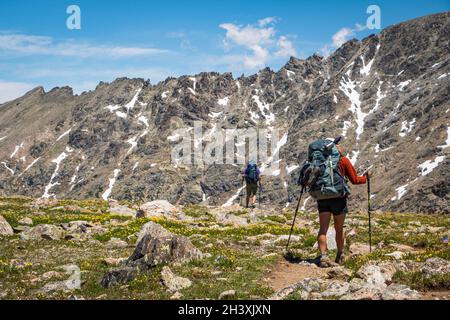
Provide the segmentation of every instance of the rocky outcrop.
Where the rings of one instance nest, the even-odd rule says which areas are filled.
[[[201,259],[203,255],[201,251],[196,248],[187,237],[172,234],[161,226],[153,222],[150,222],[143,226],[138,236],[137,244],[134,251],[126,262],[126,266],[109,271],[103,278],[101,283],[103,287],[108,287],[115,284],[129,281],[135,278],[139,273],[144,272],[158,265],[174,263],[184,263],[196,259]],[[186,285],[187,281],[181,281]],[[169,275],[168,270],[165,275]]]
[[[160,226],[152,222],[147,223],[142,230],[146,230],[140,236],[140,240],[137,244],[135,250],[128,260],[128,264],[144,269],[153,267],[157,265],[176,262],[187,262],[194,259],[198,259],[202,258],[202,254],[200,250],[197,249],[187,237],[175,235],[169,232]]]

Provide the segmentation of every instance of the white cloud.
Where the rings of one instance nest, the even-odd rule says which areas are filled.
[[[332,36],[332,43],[334,48],[338,48],[350,39],[355,34],[354,30],[353,30],[349,28],[342,28],[336,33]]]
[[[0,51],[18,54],[29,55],[43,55],[73,57],[97,57],[102,58],[106,57],[113,58],[125,58],[139,56],[145,56],[166,53],[167,51],[162,49],[139,47],[131,47],[96,45],[81,41],[67,40],[58,41],[50,37],[42,36],[19,34],[0,34]]]
[[[332,51],[337,49],[356,35],[357,32],[360,32],[366,29],[366,26],[360,24],[356,24],[354,28],[343,27],[337,32],[332,36],[332,43],[328,44],[321,48],[321,50],[320,50],[324,56],[328,56]]]
[[[246,54],[243,59],[244,65],[245,68],[252,69],[265,66],[272,58],[277,58],[295,55],[297,53],[292,42],[285,36],[277,37],[275,28],[273,26],[277,19],[273,17],[268,17],[258,21],[257,25],[247,25],[245,26],[228,23],[221,24],[220,28],[226,30],[226,36],[224,40],[224,46],[227,51],[231,49],[234,46],[242,47],[251,52],[251,55]]]
[[[1,80],[0,81],[0,104],[9,101],[13,100],[21,96],[35,87],[33,84],[18,82],[9,82]]]
[[[245,46],[250,48],[256,45],[263,45],[272,43],[274,41],[273,37],[275,36],[275,29],[272,27],[265,28],[263,27],[256,27],[249,25],[244,27],[229,23],[226,23],[219,26],[227,31],[226,40],[230,40],[234,42],[239,45]]]
[[[295,56],[297,55],[297,52],[293,45],[293,44],[287,37],[283,36],[281,36],[277,43],[279,48],[278,51],[274,54],[278,57],[282,57],[282,58],[286,57]]]
[[[260,19],[258,22],[259,27],[264,27],[268,25],[276,22],[277,20],[277,18],[275,17],[266,17],[268,18]]]

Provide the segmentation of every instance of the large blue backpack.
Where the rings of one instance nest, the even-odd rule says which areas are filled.
[[[345,179],[339,169],[339,163],[341,156],[336,146],[332,141],[325,139],[320,139],[310,144],[308,148],[308,159],[304,164],[300,173],[299,183],[305,187],[309,187],[309,193],[314,199],[319,200],[330,199],[344,197],[350,194],[350,192]]]
[[[245,173],[246,182],[249,183],[257,183],[259,180],[259,175],[257,165],[253,163],[249,163],[246,168]]]

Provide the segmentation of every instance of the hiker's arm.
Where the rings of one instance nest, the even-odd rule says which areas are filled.
[[[341,159],[343,167],[344,167],[343,174],[349,179],[352,184],[356,185],[361,184],[365,184],[366,182],[366,176],[358,176],[356,171],[350,161],[347,157],[342,157]]]

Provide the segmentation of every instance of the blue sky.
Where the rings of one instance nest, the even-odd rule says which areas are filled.
[[[266,66],[277,70],[293,55],[299,58],[305,58],[316,52],[325,55],[334,50],[346,40],[354,37],[359,39],[381,30],[369,30],[364,27],[369,16],[366,12],[369,5],[378,5],[381,10],[381,28],[416,17],[450,10],[450,0],[369,1],[361,0],[348,1],[238,0],[219,1],[209,0],[188,1],[102,0],[29,0],[25,1],[0,0],[0,103],[18,97],[33,87],[43,85],[46,90],[56,86],[71,85],[77,93],[94,88],[99,81],[111,81],[121,76],[146,78],[156,83],[169,76],[177,76],[205,71],[232,72],[235,76],[251,74]],[[81,30],[69,30],[66,26],[67,15],[66,10],[69,5],[78,5],[81,10]]]

